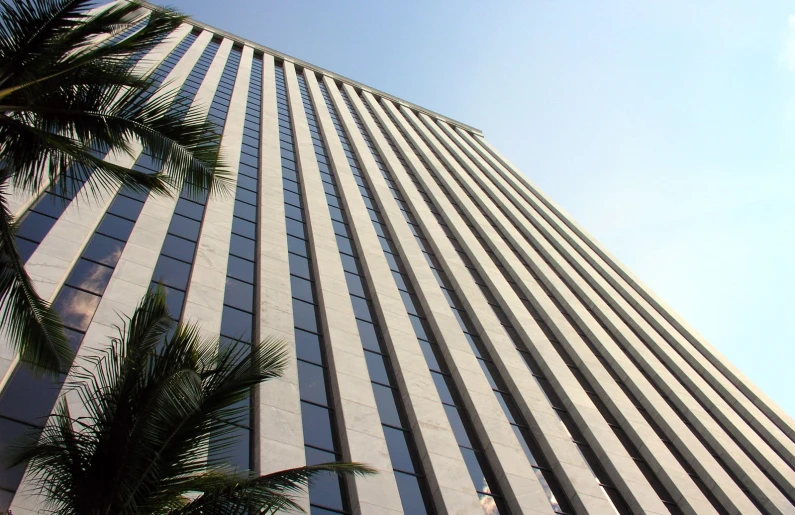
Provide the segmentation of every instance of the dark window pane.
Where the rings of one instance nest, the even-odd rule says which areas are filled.
[[[341,262],[342,260],[342,265],[344,270],[349,272],[359,274],[360,272],[360,268],[358,264],[358,259],[348,255],[344,254],[340,254]]]
[[[186,289],[190,275],[191,265],[166,256],[161,255],[159,259],[153,275],[153,281],[162,283],[169,286],[184,290]]]
[[[34,204],[31,210],[54,218],[59,218],[65,210],[68,205],[71,202],[62,197],[54,195],[50,192],[43,194],[39,201]]]
[[[171,317],[177,319],[181,316],[185,294],[183,291],[170,288],[166,286],[160,285],[166,296],[166,303]],[[153,282],[151,286],[152,290],[156,289],[157,284]]]
[[[98,295],[102,295],[108,283],[113,272],[112,268],[85,260],[81,258],[75,265],[66,282],[66,284],[94,293]]]
[[[51,412],[62,386],[63,377],[56,379],[44,376],[38,377],[32,373],[26,363],[19,363],[15,368],[0,398],[0,412],[6,417],[37,426],[43,426]]]
[[[483,456],[471,449],[465,448],[461,448],[462,455],[476,490],[479,492],[483,492],[487,493],[490,491],[479,462],[479,458]]]
[[[248,342],[250,341],[253,322],[253,316],[249,313],[224,305],[223,309],[221,329],[221,334],[228,337]]]
[[[232,230],[235,234],[241,235],[251,239],[256,239],[256,224],[246,220],[236,217],[233,217]]]
[[[257,180],[239,173],[237,181],[238,186],[253,191],[257,191]]]
[[[304,223],[294,220],[290,218],[286,218],[286,231],[288,235],[291,235],[302,239],[306,239],[306,233]]]
[[[415,465],[410,452],[411,439],[411,434],[400,430],[388,427],[383,427],[386,441],[393,469],[411,473],[416,473]]]
[[[473,447],[466,432],[459,410],[455,406],[443,405],[454,434],[459,445],[465,447]]]
[[[433,506],[425,490],[421,485],[422,479],[412,475],[402,473],[396,471],[395,476],[404,513],[420,515],[429,513],[428,507]],[[434,510],[430,507],[430,514]]]
[[[204,211],[204,206],[186,199],[180,199],[177,204],[175,212],[179,214],[200,222],[202,219]]]
[[[352,304],[355,317],[361,319],[369,321],[374,322],[372,314],[371,306],[369,301],[360,297],[352,295],[350,297]]]
[[[325,473],[314,478],[309,489],[310,504],[317,505],[337,510],[343,510],[344,506],[343,502],[341,480],[336,474],[329,473]],[[334,454],[310,448],[306,448],[306,461],[308,465],[324,463],[336,461],[336,457]],[[312,507],[311,514],[322,514],[324,510],[317,510]]]
[[[366,295],[364,289],[362,280],[360,276],[345,271],[345,276],[349,292],[354,295],[358,295],[363,297]]]
[[[254,284],[255,267],[253,262],[230,255],[228,258],[228,265],[227,274],[232,277]]]
[[[497,383],[498,379],[498,372],[496,368],[493,363],[484,361],[480,358],[478,361],[489,383],[493,389],[501,389]]]
[[[423,339],[427,340],[431,340],[431,335],[430,328],[427,327],[427,323],[422,319],[414,315],[410,315],[409,318],[411,322],[417,337]]]
[[[307,257],[308,255],[308,251],[307,244],[306,240],[289,235],[287,237],[288,251],[299,255]]]
[[[288,256],[290,267],[290,273],[307,279],[311,279],[309,261],[307,258],[290,253],[289,252]]]
[[[291,275],[290,276],[292,296],[308,302],[315,302],[313,291],[312,284],[309,280]]]
[[[246,428],[233,425],[228,425],[225,430],[223,435],[215,434],[211,434],[209,445],[209,461],[214,464],[222,464],[242,472],[249,470],[250,466],[250,430]]]
[[[253,205],[257,205],[257,194],[241,187],[238,187],[236,191],[236,201],[241,201]]]
[[[185,261],[189,262],[193,261],[196,246],[195,242],[170,234],[167,235],[162,248],[162,254]]]
[[[361,341],[364,348],[380,352],[381,348],[375,325],[369,322],[357,319],[356,321]]]
[[[32,241],[41,242],[46,235],[55,223],[56,219],[34,212],[28,212],[22,220],[17,231],[17,236],[23,237]]]
[[[298,360],[298,369],[299,387],[301,399],[323,405],[328,405],[328,401],[325,384],[325,376],[324,369],[319,366]]]
[[[318,364],[323,364],[321,348],[322,343],[319,335],[307,332],[296,328],[294,331],[296,346],[296,357],[303,360]]]
[[[4,419],[0,418],[0,448],[7,449],[12,445],[27,437],[34,430],[28,426]],[[19,486],[27,464],[18,465],[12,468],[7,468],[5,465],[0,468],[0,488],[15,491]],[[6,509],[7,507],[0,506],[0,509]],[[1,496],[6,492],[0,492]],[[0,503],[2,503],[2,496],[0,498]],[[9,503],[11,495],[9,495]]]
[[[126,241],[134,225],[134,222],[110,214],[106,214],[103,219],[96,232]]]
[[[28,240],[21,238],[15,238],[16,243],[19,254],[23,264],[27,262],[38,247],[38,243],[32,242]]]
[[[437,372],[430,372],[433,379],[442,402],[449,404],[456,404],[451,393],[452,379]]]
[[[418,341],[422,350],[424,356],[429,369],[436,371],[441,371],[441,369],[433,351],[432,344],[424,340],[419,339]]]
[[[143,207],[143,203],[124,196],[117,195],[108,210],[108,212],[133,220],[136,220],[140,213]]]
[[[84,251],[83,257],[111,266],[115,266],[121,254],[125,244],[115,239],[99,234],[95,234]]]
[[[98,296],[77,290],[68,286],[64,286],[59,293],[53,305],[54,309],[59,313],[65,326],[80,331],[86,331],[93,315],[100,300]]]
[[[355,254],[355,250],[353,248],[352,239],[343,236],[337,235],[336,234],[336,238],[338,246],[338,250],[341,252],[353,255]]]
[[[301,401],[301,406],[304,438],[305,444],[329,450],[335,449],[332,435],[330,412],[327,408]]]
[[[224,300],[224,304],[246,311],[253,311],[254,287],[250,284],[227,276],[226,281],[226,286]]]
[[[293,307],[294,323],[296,327],[313,332],[318,332],[316,312],[316,306],[312,304],[295,299],[292,300]]]
[[[197,241],[201,226],[199,222],[180,215],[175,214],[172,218],[169,228],[169,232],[182,237],[193,241]]]
[[[379,413],[382,423],[398,427],[402,427],[395,396],[396,391],[390,388],[373,383],[373,390]]]
[[[246,238],[232,233],[230,244],[230,253],[253,261],[255,258],[255,241],[252,239]]]
[[[364,353],[366,360],[371,381],[378,382],[387,385],[393,386],[389,375],[388,374],[388,364],[389,358],[373,352],[365,351]]]
[[[249,221],[256,222],[257,218],[257,207],[241,202],[236,202],[234,206],[234,215],[241,218],[245,219]]]

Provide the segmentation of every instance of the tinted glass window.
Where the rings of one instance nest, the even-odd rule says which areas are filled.
[[[58,295],[53,306],[56,311],[60,314],[64,325],[75,330],[85,332],[100,300],[100,297],[72,288],[68,286],[64,286]]]
[[[153,281],[160,282],[166,285],[185,290],[188,282],[191,268],[189,264],[174,259],[166,256],[161,256],[158,261],[157,265],[153,274]]]
[[[89,261],[81,258],[75,265],[66,282],[66,284],[100,295],[103,293],[113,272],[112,268]]]
[[[256,225],[249,221],[237,217],[233,217],[232,230],[235,233],[252,239],[256,239]]]
[[[466,465],[476,490],[480,492],[489,492],[489,488],[483,474],[478,458],[480,457],[475,450],[462,448],[461,451]]]
[[[115,266],[121,254],[124,247],[124,243],[110,237],[99,234],[95,234],[86,248],[83,253],[83,257],[111,266]]]
[[[290,268],[290,273],[307,279],[311,278],[309,267],[309,262],[307,258],[290,253],[288,256]]]
[[[246,428],[233,425],[226,426],[231,430],[231,434],[225,434],[223,443],[216,435],[211,435],[209,445],[209,460],[216,460],[241,472],[248,470],[250,467],[250,430]]]
[[[172,218],[169,228],[169,232],[190,240],[197,241],[200,230],[200,222],[175,214]]]
[[[236,308],[247,311],[252,311],[253,307],[254,289],[253,285],[227,276],[224,303]]]
[[[319,366],[298,360],[299,387],[302,400],[313,402],[318,404],[327,405],[328,401],[326,392],[325,383],[324,369]]]
[[[294,332],[296,344],[296,357],[305,360],[318,364],[323,364],[323,361],[321,351],[321,344],[319,335],[307,332],[299,329],[295,329]]]
[[[344,510],[343,501],[341,495],[341,485],[339,475],[328,473],[318,476],[313,481],[309,489],[310,502],[314,505],[318,505],[337,510]],[[306,448],[306,460],[307,464],[316,464],[336,461],[336,457],[334,454],[310,448]],[[310,513],[323,513],[322,509],[319,511],[313,507]]]
[[[53,218],[39,214],[35,212],[28,212],[20,224],[16,234],[18,236],[26,238],[39,243],[49,231],[54,224],[56,220]]]
[[[255,266],[253,262],[230,255],[228,259],[228,275],[237,279],[251,283],[254,283]]]
[[[291,283],[291,288],[292,296],[308,302],[313,302],[315,301],[312,289],[312,283],[308,280],[291,275],[290,277]]]
[[[232,233],[230,244],[230,253],[253,261],[255,258],[255,241],[252,239],[246,238]]]
[[[428,513],[425,507],[427,505],[432,505],[427,501],[427,496],[421,487],[418,477],[411,475],[395,471],[395,475],[404,514],[415,514],[419,515]]]
[[[238,339],[245,341],[250,341],[253,322],[253,318],[251,314],[225,305],[223,309],[221,331],[222,334],[231,338]]]
[[[457,408],[453,406],[443,405],[457,441],[461,446],[468,447],[472,447],[462,421],[461,416]]]
[[[383,357],[382,355],[367,351],[364,352],[371,381],[373,381],[388,385],[392,385],[387,371],[385,362],[388,358]]]
[[[168,233],[164,242],[162,250],[162,254],[185,261],[192,261],[194,257],[196,245],[193,241],[190,241]]]
[[[301,402],[301,406],[304,437],[305,444],[325,449],[333,449],[333,442],[331,426],[330,411],[326,408],[305,402]]]
[[[293,299],[293,313],[295,326],[301,329],[307,330],[311,332],[318,332],[316,314],[314,305],[297,299]]]
[[[106,214],[96,231],[100,233],[114,237],[126,241],[134,226],[134,222],[110,214]]]
[[[376,384],[372,384],[376,402],[382,423],[402,428],[402,424],[398,412],[395,396],[395,391],[390,388]]]
[[[381,352],[379,341],[374,324],[369,322],[357,319],[356,321],[362,344],[364,348]]]
[[[410,440],[410,434],[403,431],[385,426],[383,427],[391,461],[393,468],[404,472],[415,473],[415,467],[409,450]]]

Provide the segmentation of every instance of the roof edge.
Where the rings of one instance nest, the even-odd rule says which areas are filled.
[[[483,135],[481,130],[400,98],[336,73],[265,46],[217,28],[188,16],[188,22],[199,28],[210,31],[218,35],[291,62],[304,68],[308,68],[361,89],[368,91],[378,96],[386,98],[425,113],[431,116],[445,121],[481,136]],[[145,0],[135,0],[143,6],[155,10],[163,10],[166,8]]]

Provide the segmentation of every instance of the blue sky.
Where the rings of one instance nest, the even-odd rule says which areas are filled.
[[[795,2],[605,0],[601,2],[489,2],[462,0],[451,2],[375,2],[224,0],[172,0],[170,4],[195,18],[341,74],[479,128],[493,144],[789,413],[795,416],[795,303],[791,294],[795,289]]]

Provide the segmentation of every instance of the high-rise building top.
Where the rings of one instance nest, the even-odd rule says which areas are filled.
[[[381,471],[375,476],[341,481],[329,476],[311,486],[306,504],[316,514],[420,514],[795,513],[795,423],[519,172],[475,129],[353,81],[193,21],[179,28],[143,58],[159,80],[179,89],[218,126],[223,152],[233,170],[234,198],[153,197],[122,189],[95,201],[16,193],[9,204],[21,221],[17,241],[37,290],[57,308],[78,351],[107,345],[119,312],[130,313],[151,284],[163,283],[175,318],[200,321],[207,334],[222,334],[224,345],[245,345],[271,335],[287,341],[294,356],[284,377],[263,384],[252,398],[250,422],[234,428],[239,437],[232,450],[208,449],[234,466],[264,472],[339,459],[367,463]],[[61,385],[32,377],[0,341],[0,447],[28,429],[42,426]],[[0,471],[0,510],[11,506],[15,514],[38,513],[40,498],[24,495],[24,467]],[[157,172],[155,163],[139,148],[135,156],[108,155],[123,165]]]

